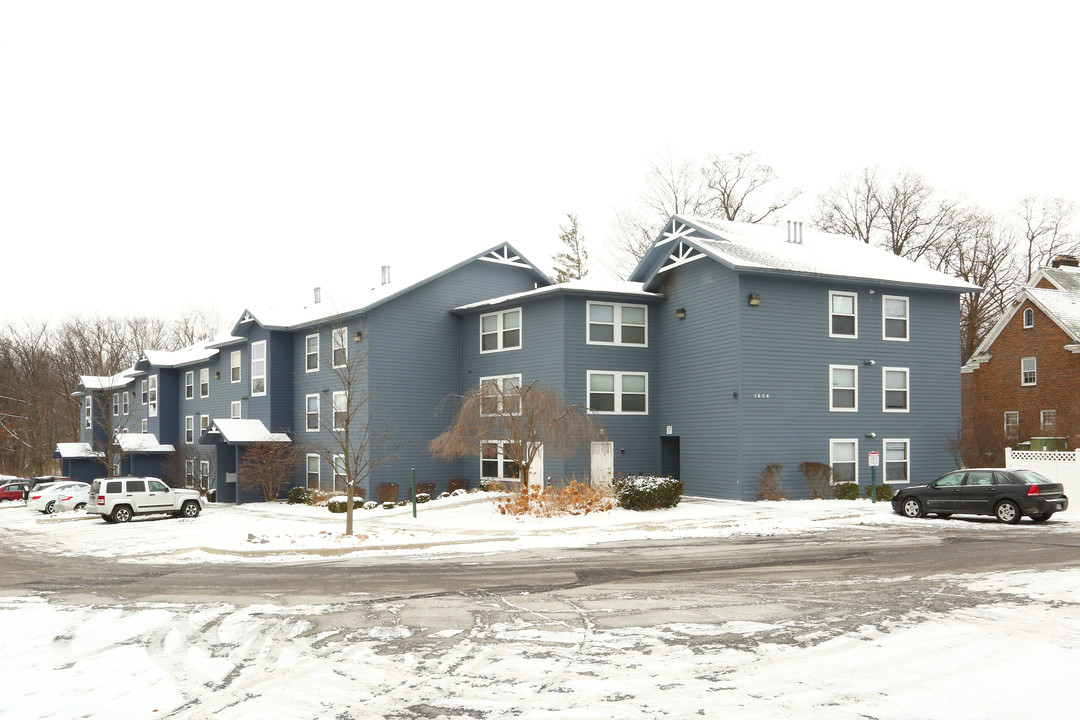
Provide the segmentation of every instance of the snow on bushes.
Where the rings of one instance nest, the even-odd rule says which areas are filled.
[[[683,489],[682,481],[669,477],[653,476],[631,476],[613,479],[617,503],[623,508],[637,511],[671,507],[675,507],[680,501]]]

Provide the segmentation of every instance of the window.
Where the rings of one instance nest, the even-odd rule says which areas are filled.
[[[85,397],[84,406],[84,427],[89,430],[92,426],[92,397],[88,395]]]
[[[194,416],[185,416],[185,444],[193,444],[194,440]]]
[[[185,475],[186,485],[190,486],[194,485],[195,465],[195,459],[187,459],[185,462]]]
[[[266,340],[251,343],[251,384],[253,396],[261,396],[266,394]]]
[[[200,376],[200,397],[203,398],[209,397],[209,368],[203,368],[199,370]]]
[[[141,401],[144,406],[148,404],[148,383],[146,379],[141,380]]]
[[[204,435],[209,426],[210,416],[207,414],[201,414],[200,417],[200,433]]]
[[[149,417],[157,417],[157,406],[158,396],[157,392],[158,380],[158,375],[153,375],[148,378],[149,382],[148,391],[148,413]]]
[[[230,380],[233,383],[237,383],[241,381],[241,351],[237,350],[230,353],[230,365],[231,369]]]
[[[320,416],[319,412],[320,398],[318,394],[310,394],[306,396],[306,431],[319,431],[319,420]]]
[[[909,371],[905,368],[883,368],[883,410],[887,412],[907,412],[909,408]]]
[[[333,329],[332,334],[332,364],[334,368],[344,367],[347,363],[348,356],[347,351],[347,328],[342,327]]]
[[[840,337],[857,338],[857,296],[853,293],[830,291],[829,296],[830,318],[830,337]]]
[[[313,372],[319,370],[319,334],[313,334],[306,337],[305,347],[306,365],[306,372]]]
[[[121,393],[121,410],[123,415],[125,416],[129,415],[130,407],[130,397],[129,392],[125,391]]]
[[[344,431],[347,420],[348,406],[347,391],[335,391],[332,396],[333,420],[333,429],[336,431]]]
[[[1019,415],[1019,411],[1006,411],[1004,414],[1004,429],[1006,437],[1015,437],[1018,435]]]
[[[834,471],[833,479],[834,483],[858,482],[858,470],[857,466],[858,444],[856,439],[835,439],[830,441],[830,465]]]
[[[521,308],[515,309],[480,316],[480,352],[491,352],[521,348]]]
[[[141,432],[143,433],[147,433],[148,431],[148,421],[146,418],[142,418],[144,419],[141,419]]]
[[[1053,429],[1056,425],[1056,409],[1050,409],[1046,410],[1042,410],[1040,414],[1040,423],[1043,429]]]
[[[887,439],[883,441],[884,453],[882,476],[885,483],[896,483],[905,484],[909,482],[909,441],[905,439],[900,440],[894,439]]]
[[[908,341],[908,309],[909,305],[907,297],[891,296],[882,296],[883,306],[883,339],[888,340],[895,340]]]
[[[521,380],[521,374],[516,375],[482,378],[480,379],[481,397],[481,415],[495,415],[500,414],[517,415],[521,414],[521,398],[520,394]]]
[[[242,419],[242,405],[241,401],[232,401],[230,404],[230,419]]]
[[[344,454],[334,454],[332,458],[332,462],[334,490],[347,490],[347,482],[345,458]]]
[[[202,460],[200,463],[200,487],[208,490],[211,479],[210,474],[210,462],[206,460]]]
[[[1023,317],[1023,328],[1029,329],[1034,327],[1034,312],[1032,308],[1028,308],[1024,310]]]
[[[112,413],[114,416],[118,416],[120,412],[120,406],[119,393],[113,393],[112,400]]]
[[[1021,359],[1021,386],[1027,386],[1036,385],[1037,380],[1036,361],[1036,357],[1027,357]]]
[[[587,307],[588,321],[587,342],[591,344],[607,344],[647,346],[647,308],[643,305],[628,305],[612,303],[598,303],[588,302]]]
[[[857,366],[850,366],[830,365],[830,411],[857,411]]]
[[[509,480],[520,480],[520,467],[518,462],[507,457],[508,453],[513,454],[514,445],[506,441],[490,441],[482,443],[481,476],[486,479]]]
[[[194,375],[193,371],[187,371],[185,374],[185,399],[191,399],[194,397]]]
[[[319,455],[315,454],[306,454],[306,484],[309,489],[318,489],[319,485],[321,472]]]
[[[600,413],[647,414],[647,373],[596,372],[588,371],[589,410]]]

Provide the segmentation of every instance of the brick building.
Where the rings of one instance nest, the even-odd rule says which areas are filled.
[[[1080,268],[1075,257],[1062,256],[1055,259],[1051,267],[1041,269],[1032,277],[962,369],[962,424],[961,447],[965,464],[972,466],[1002,465],[1005,447],[1039,450],[1048,449],[1068,449],[1080,446]]]

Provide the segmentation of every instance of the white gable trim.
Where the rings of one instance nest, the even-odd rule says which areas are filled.
[[[676,246],[664,261],[657,272],[658,274],[699,259],[706,257],[704,253],[696,247],[684,242],[681,239]]]
[[[479,259],[485,261],[509,265],[531,269],[531,266],[518,255],[512,254],[508,245],[504,245],[478,258]]]
[[[1023,305],[1025,300],[1029,300],[1071,338],[1077,343],[1080,343],[1080,337],[1025,288],[1014,299],[1011,308],[1006,311],[979,345],[973,355],[975,357],[989,352],[997,338]]]

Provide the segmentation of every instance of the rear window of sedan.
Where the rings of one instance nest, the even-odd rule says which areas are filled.
[[[1011,473],[1027,484],[1052,484],[1052,481],[1044,476],[1036,472],[1027,470],[1016,470]]]

